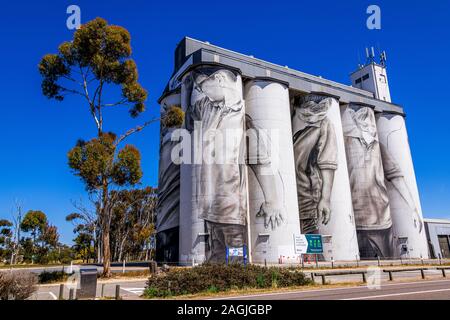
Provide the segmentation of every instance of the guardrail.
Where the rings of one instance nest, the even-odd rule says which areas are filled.
[[[321,281],[324,286],[326,283],[326,277],[331,276],[336,276],[357,274],[362,276],[362,282],[367,283],[367,271],[363,270],[347,270],[345,271],[320,272],[311,272],[310,275],[312,280],[315,281],[315,277],[321,277]],[[420,271],[422,279],[425,279],[425,270],[441,270],[442,274],[442,277],[446,277],[446,270],[450,270],[450,266],[437,266],[435,267],[425,267],[411,268],[389,269],[383,269],[382,272],[388,273],[389,281],[393,281],[393,274],[399,272]]]
[[[413,268],[393,269],[383,269],[383,272],[388,273],[389,279],[391,281],[393,281],[393,273],[399,272],[414,271],[420,271],[422,279],[425,279],[425,270],[441,270],[443,278],[444,277],[446,277],[446,273],[445,270],[449,270],[450,266],[442,267],[443,266],[439,266],[435,267],[431,267],[417,268]]]
[[[314,282],[315,276],[320,276],[322,279],[322,284],[325,285],[326,283],[326,276],[335,276],[344,275],[359,274],[362,276],[362,280],[365,284],[367,282],[366,279],[366,275],[367,271],[360,270],[357,270],[353,271],[340,271],[321,273],[311,273],[311,277]]]

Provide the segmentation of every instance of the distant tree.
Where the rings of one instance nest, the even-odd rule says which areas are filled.
[[[22,231],[30,234],[32,238],[25,238],[21,240],[22,245],[24,249],[24,253],[25,259],[42,263],[46,263],[51,260],[59,260],[58,255],[54,252],[59,252],[60,243],[59,242],[59,235],[56,227],[50,224],[45,213],[41,211],[30,210],[26,214],[23,219],[20,226]]]
[[[37,239],[44,230],[47,224],[47,216],[41,211],[35,211],[31,210],[26,213],[21,223],[21,230],[25,232],[29,232],[32,236],[33,244],[35,245]]]
[[[87,238],[92,242],[92,246],[93,256],[88,258],[94,258],[98,264],[101,262],[101,227],[95,211],[89,207],[85,206],[82,201],[77,202],[72,200],[72,203],[76,211],[66,216],[66,221],[71,222],[74,226],[73,232],[77,235],[74,241],[75,243],[74,250],[81,250],[80,248],[90,247],[91,243],[86,244]],[[97,201],[90,199],[91,202],[94,203],[94,208]],[[76,253],[80,256],[80,251]]]
[[[120,26],[108,25],[107,21],[101,18],[97,18],[81,26],[75,33],[72,41],[63,43],[59,46],[57,54],[48,54],[44,56],[39,64],[39,71],[43,78],[42,85],[42,93],[49,98],[61,101],[69,94],[80,96],[84,100],[97,129],[97,138],[86,142],[80,141],[69,153],[69,165],[85,184],[88,193],[95,193],[98,197],[96,204],[98,218],[101,228],[103,259],[103,276],[111,276],[110,262],[111,258],[110,241],[110,228],[111,212],[110,185],[115,184],[120,186],[131,185],[139,181],[142,174],[140,167],[140,155],[135,147],[129,145],[119,150],[118,145],[129,136],[140,131],[145,127],[159,119],[150,120],[117,136],[111,133],[104,133],[104,109],[120,106],[126,107],[132,117],[136,117],[145,110],[145,102],[147,98],[147,92],[139,83],[136,63],[131,58],[130,33]],[[121,97],[112,101],[114,85],[121,87]]]
[[[12,219],[13,225],[12,230],[13,234],[12,241],[12,249],[10,263],[12,265],[17,263],[17,258],[19,255],[21,249],[20,245],[21,233],[21,225],[23,220],[22,209],[22,205],[20,201],[16,199],[15,203],[15,207],[14,210],[12,214]]]
[[[39,239],[43,245],[44,246],[49,249],[55,249],[58,247],[59,243],[59,234],[56,226],[51,225],[47,224],[44,229]]]
[[[74,243],[73,249],[78,257],[80,258],[84,261],[89,262],[89,259],[93,258],[95,253],[95,249],[93,245],[93,236],[89,233],[84,232],[80,232],[73,241],[74,241],[75,245]]]
[[[157,200],[157,189],[148,187],[143,189],[124,190],[120,191],[114,191],[112,196],[115,200],[112,210],[111,235],[111,240],[113,251],[113,260],[122,262],[125,258],[137,260],[148,259],[150,252],[150,244],[155,232],[155,212]]]
[[[0,260],[4,260],[6,259],[11,255],[13,247],[13,233],[12,226],[13,228],[13,223],[5,219],[0,219]]]
[[[50,262],[60,262],[60,257],[59,257],[61,245],[59,242],[59,234],[56,226],[51,225],[47,223],[41,233],[38,239],[37,254],[37,261],[44,264]]]
[[[23,256],[23,261],[28,262],[34,262],[36,257],[35,254],[35,247],[33,243],[33,240],[29,237],[22,237],[20,240],[21,253]]]

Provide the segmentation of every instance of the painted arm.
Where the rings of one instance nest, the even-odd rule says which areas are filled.
[[[318,219],[322,219],[322,224],[328,224],[331,215],[330,202],[332,187],[333,186],[335,170],[325,169],[321,169],[323,183],[322,190],[322,196],[318,204]]]
[[[399,177],[395,177],[390,180],[390,181],[394,187],[400,195],[405,201],[406,202],[413,213],[413,217],[415,227],[419,229],[419,234],[422,230],[423,226],[422,219],[421,219],[414,201],[409,189],[406,184],[405,179],[401,176]]]
[[[276,186],[276,177],[271,171],[270,164],[256,164],[250,166],[255,175],[262,190],[265,200],[257,214],[257,218],[263,216],[265,220],[265,227],[268,228],[270,224],[272,230],[281,225],[284,219],[282,215],[282,208],[281,206],[282,202],[278,190]]]

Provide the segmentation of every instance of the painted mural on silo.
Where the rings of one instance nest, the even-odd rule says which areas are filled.
[[[292,133],[290,124],[291,120],[290,110],[289,91],[286,85],[271,81],[255,79],[247,82],[244,88],[244,94],[246,105],[246,119],[247,153],[246,162],[248,166],[248,182],[249,216],[251,237],[252,263],[298,263],[300,257],[295,253],[294,236],[300,235],[300,228],[298,214],[293,148],[291,141]]]
[[[322,234],[327,241],[323,255],[324,259],[351,260],[358,258],[358,249],[347,168],[339,105],[336,99],[327,95],[312,93],[300,99],[298,103],[294,103],[294,115],[292,121],[298,201],[301,228],[302,234]]]
[[[388,167],[391,162],[396,163],[397,173],[389,178],[386,183],[390,204],[395,241],[395,248],[398,255],[414,258],[428,258],[428,249],[419,196],[413,165],[408,139],[404,118],[400,115],[383,113],[377,116],[377,125],[383,160],[383,164]]]
[[[201,246],[199,250],[204,250],[204,259],[209,262],[225,262],[227,247],[242,247],[247,244],[247,183],[245,163],[243,159],[245,150],[244,130],[245,124],[245,111],[242,90],[242,81],[240,75],[230,70],[217,67],[198,67],[190,72],[186,79],[190,84],[184,86],[190,89],[186,94],[188,101],[185,120],[187,129],[191,132],[193,146],[191,172],[192,182],[191,186],[192,220],[192,254],[197,254],[201,260],[201,254],[196,249],[202,235],[207,235],[207,245]]]
[[[388,193],[385,180],[395,179],[401,174],[398,165],[383,150],[383,145],[379,142],[374,111],[371,107],[358,104],[350,104],[344,109],[342,117],[349,175],[352,194],[353,206],[361,258],[394,258],[398,256],[394,247],[394,234]]]
[[[158,181],[159,181],[158,190],[158,201],[156,211],[156,228],[157,232],[156,239],[156,260],[167,262],[178,262],[179,230],[180,190],[180,166],[175,163],[172,159],[172,151],[176,143],[171,139],[174,128],[168,128],[161,121],[160,134],[160,151]],[[162,119],[166,115],[169,109],[173,107],[180,107],[180,92],[168,95],[161,100],[160,114]]]

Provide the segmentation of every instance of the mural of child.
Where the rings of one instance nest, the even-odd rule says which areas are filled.
[[[343,118],[344,126],[344,135],[346,150],[354,213],[361,258],[373,258],[377,257],[388,258],[395,257],[392,222],[385,179],[392,180],[402,175],[394,161],[386,161],[383,167],[381,146],[378,140],[374,111],[370,107],[360,106],[346,108],[347,115]]]
[[[334,175],[338,165],[337,158],[337,143],[333,125],[327,117],[327,113],[331,103],[331,98],[324,96],[314,94],[310,94],[305,97],[300,105],[296,107],[293,122],[293,138],[295,157],[295,163],[297,179],[297,190],[302,233],[304,234],[313,233],[319,233],[319,221],[324,224],[328,223],[331,215],[330,204],[330,200],[331,192],[334,180]]]
[[[225,263],[227,247],[241,247],[247,243],[246,226],[247,222],[246,179],[245,163],[241,163],[244,147],[245,110],[242,95],[242,83],[240,77],[230,70],[214,68],[202,68],[194,70],[191,74],[193,83],[189,106],[186,112],[186,128],[191,131],[200,127],[199,144],[199,150],[193,150],[203,156],[205,152],[217,159],[221,159],[220,163],[216,161],[210,162],[202,158],[200,163],[194,163],[192,177],[193,206],[192,210],[200,219],[204,219],[209,241],[209,252],[206,259],[210,262]],[[238,139],[216,139],[218,135],[225,138],[227,130],[235,130],[238,135]]]

